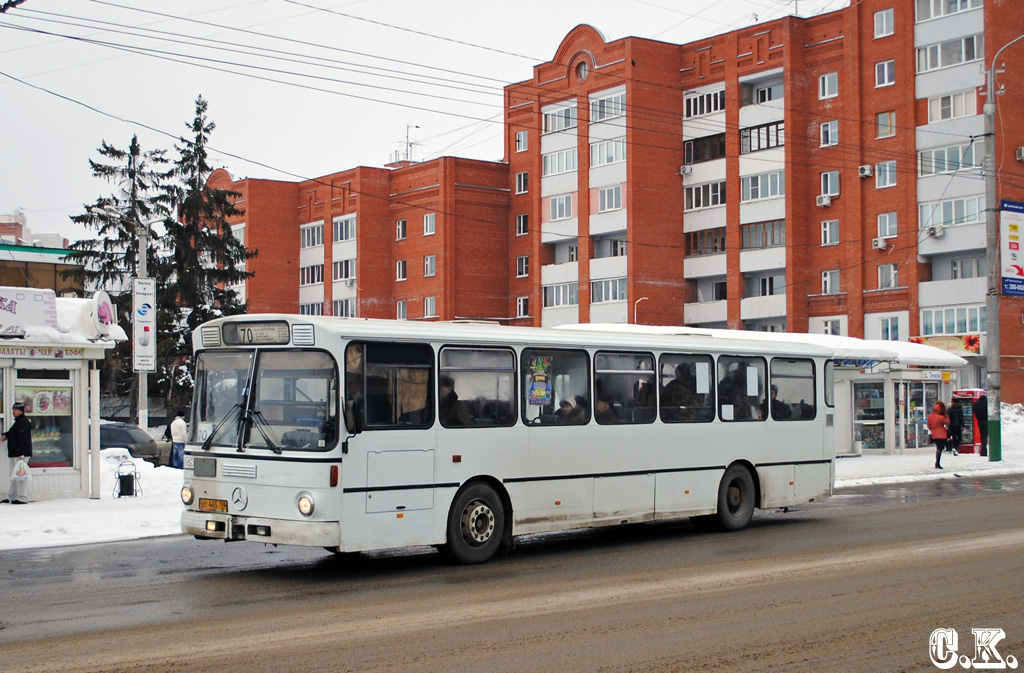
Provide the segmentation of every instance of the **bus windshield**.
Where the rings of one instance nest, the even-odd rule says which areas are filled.
[[[207,442],[208,446],[252,448],[268,448],[278,452],[289,449],[308,450],[325,450],[333,447],[337,440],[337,370],[331,357],[322,351],[290,351],[236,352],[201,352],[197,358],[194,420],[192,442]]]

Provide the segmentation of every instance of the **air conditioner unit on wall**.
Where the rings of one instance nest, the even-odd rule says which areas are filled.
[[[686,165],[680,167],[680,175],[684,176],[692,174],[693,169],[692,166]]]
[[[1016,159],[1019,161],[1024,161],[1024,147],[1018,147],[1016,151]]]
[[[928,236],[936,238],[942,238],[944,235],[944,225],[935,225],[927,227],[927,232]]]
[[[863,178],[871,177],[873,174],[873,167],[870,165],[862,165],[858,167],[858,177]]]
[[[887,246],[887,242],[885,238],[878,237],[873,239],[872,244],[872,248],[876,250],[885,250]]]
[[[816,196],[816,205],[819,207],[829,207],[831,204],[831,196],[826,194]]]

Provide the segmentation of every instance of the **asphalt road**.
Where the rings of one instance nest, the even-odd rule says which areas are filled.
[[[1024,659],[1024,476],[844,489],[831,499],[788,512],[759,512],[748,530],[731,534],[701,532],[686,523],[524,538],[509,557],[483,566],[453,567],[431,549],[341,557],[319,550],[196,541],[185,537],[5,553],[0,560],[0,670],[25,672],[202,671],[460,671],[938,671],[929,659],[929,635],[941,626],[958,630],[960,655],[974,656],[973,627],[1002,628],[1007,636],[995,646],[1001,656]]]

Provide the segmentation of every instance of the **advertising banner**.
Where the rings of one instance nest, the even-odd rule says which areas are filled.
[[[152,372],[156,370],[156,280],[148,279],[133,279],[133,371],[138,372]]]
[[[1003,200],[1001,204],[1000,217],[1000,246],[1001,290],[1002,294],[1013,296],[1024,296],[1024,257],[1021,250],[1022,236],[1024,236],[1024,203]]]

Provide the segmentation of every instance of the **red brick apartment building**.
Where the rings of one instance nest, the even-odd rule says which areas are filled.
[[[971,366],[960,373],[960,386],[984,386],[986,263],[984,144],[985,71],[1000,48],[1024,32],[1019,3],[1009,0],[862,0],[845,9],[809,18],[788,17],[682,45],[631,37],[609,42],[593,27],[580,25],[565,37],[550,62],[536,65],[531,79],[505,87],[505,164],[450,158],[389,169],[357,168],[298,185],[247,179],[231,185],[243,194],[246,244],[259,250],[247,290],[252,310],[322,311],[370,317],[496,318],[510,323],[549,326],[578,322],[629,322],[829,333],[879,339],[918,339],[952,349],[981,340],[979,355],[960,347]],[[995,137],[998,199],[1024,202],[1024,115],[1024,40],[1001,54]],[[1024,300],[1003,296],[1001,303],[1004,400],[1024,400],[1024,330]],[[339,223],[354,216],[360,227],[355,242],[337,239]]]

